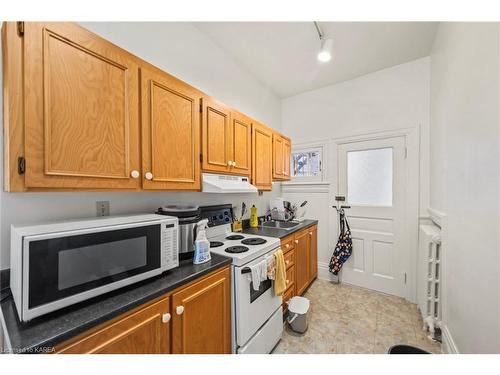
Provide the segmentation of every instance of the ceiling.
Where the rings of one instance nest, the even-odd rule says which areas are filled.
[[[313,22],[195,22],[194,25],[208,36],[263,83],[270,87],[281,98],[351,79],[372,72],[429,55],[437,27],[436,22],[319,22],[320,26],[326,37],[333,39],[333,59],[327,63],[320,63],[316,57],[320,45],[318,36]]]

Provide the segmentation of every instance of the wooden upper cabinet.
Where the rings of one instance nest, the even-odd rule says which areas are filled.
[[[278,133],[273,133],[273,179],[283,179],[284,173],[284,164],[283,160],[284,154],[284,141],[282,137]]]
[[[138,189],[140,180],[131,178],[131,172],[140,170],[138,104],[138,66],[133,56],[96,35],[73,23],[44,23],[26,22],[24,26],[24,71],[25,151],[26,165],[25,188]]]
[[[90,333],[86,332],[80,336],[56,348],[56,353],[65,354],[167,354],[171,352],[170,343],[170,301],[169,297],[165,297],[151,304],[121,318],[116,319],[113,323],[105,323],[104,327],[99,327]]]
[[[290,170],[291,162],[291,143],[290,139],[284,137],[283,140],[284,140],[283,145],[283,179],[286,180],[290,180],[291,178]]]
[[[144,64],[141,68],[142,138],[142,185],[144,189],[175,190],[199,190],[201,186],[200,165],[200,141],[199,110],[201,93],[192,87],[160,70]]]
[[[252,144],[251,140],[252,132],[252,120],[248,117],[238,112],[231,112],[231,150],[230,154],[232,163],[231,171],[237,174],[250,176],[251,172],[251,158],[252,154],[251,150]]]
[[[172,354],[231,354],[231,284],[229,267],[214,274],[173,294],[172,299],[172,313],[173,327]]]
[[[254,122],[252,125],[253,132],[252,137],[252,184],[260,190],[272,190],[272,180],[273,170],[272,166],[273,162],[273,157],[272,138],[273,134],[271,130],[260,123]]]
[[[202,98],[202,170],[208,172],[223,173],[228,172],[230,168],[231,138],[230,111],[227,107],[208,97]]]
[[[273,133],[273,180],[290,180],[290,167],[291,147],[291,143],[289,139],[278,133]]]

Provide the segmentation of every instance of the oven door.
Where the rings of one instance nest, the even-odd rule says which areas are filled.
[[[264,255],[241,267],[235,267],[235,284],[236,334],[237,346],[242,346],[256,333],[281,305],[283,297],[274,295],[274,283],[270,280],[261,283],[258,291],[254,291],[250,273],[243,274],[242,270],[261,261],[264,257]],[[266,254],[271,256],[274,251]]]
[[[149,223],[138,223],[46,234],[38,236],[29,236],[24,238],[23,257],[23,320],[28,320],[32,318],[84,300],[161,273],[161,224],[154,222]]]

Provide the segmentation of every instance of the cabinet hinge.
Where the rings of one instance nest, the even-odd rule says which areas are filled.
[[[23,35],[24,37],[24,22],[17,22],[17,31],[18,35],[22,37]]]
[[[18,157],[18,174],[22,175],[23,174],[25,173],[26,166],[26,162],[24,157]]]

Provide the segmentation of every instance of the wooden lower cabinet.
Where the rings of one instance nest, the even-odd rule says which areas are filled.
[[[173,340],[172,353],[177,354],[231,354],[231,316],[230,303],[231,299],[230,272],[228,267],[222,271],[206,278],[172,295],[173,325]]]
[[[317,248],[317,225],[313,225],[281,239],[281,247],[284,253],[284,257],[287,270],[287,277],[290,281],[289,269],[293,269],[293,288],[294,292],[287,290],[283,297],[283,307],[285,312],[286,308],[285,301],[295,295],[302,295],[307,289],[317,276],[317,265],[318,261]]]
[[[57,346],[55,352],[62,354],[167,354],[171,353],[180,354],[220,354],[231,353],[231,286],[230,267],[225,267],[195,281],[171,293],[112,320]]]
[[[87,333],[68,344],[64,344],[60,347],[56,349],[56,353],[65,354],[158,354],[170,352],[170,321],[163,323],[163,318],[164,314],[169,314],[170,308],[170,297],[165,297],[128,315],[95,330],[91,334]]]

